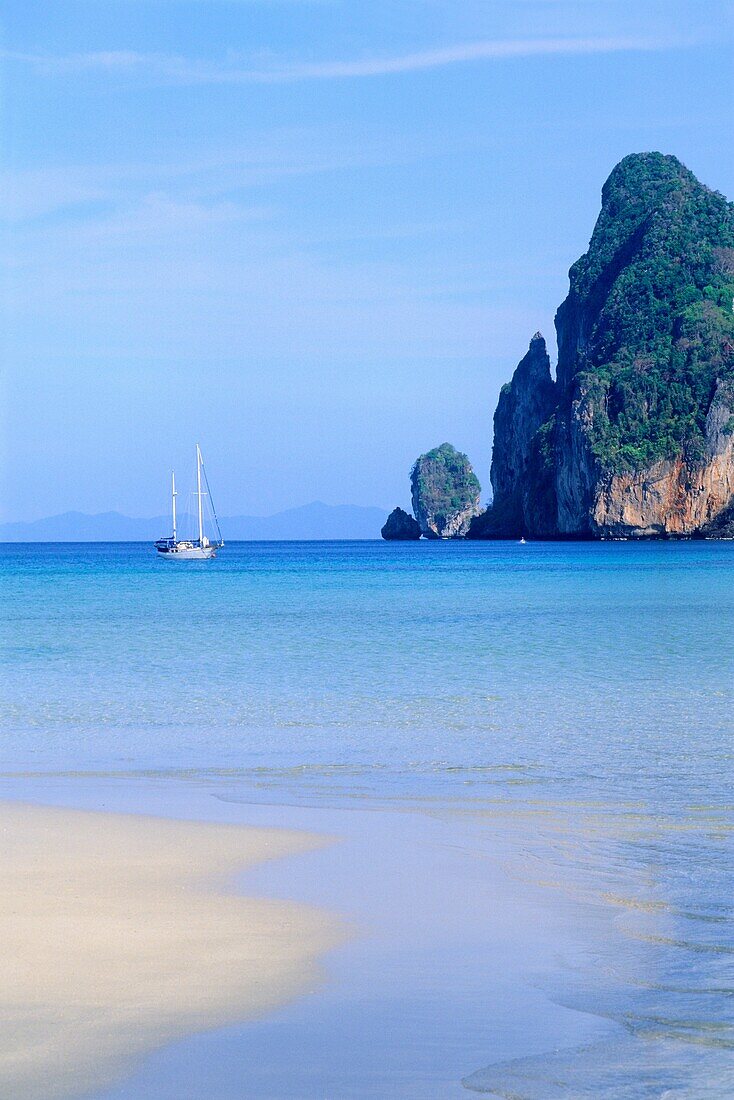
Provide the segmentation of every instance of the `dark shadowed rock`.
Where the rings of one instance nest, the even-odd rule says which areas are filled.
[[[389,541],[407,541],[421,539],[421,529],[415,518],[399,507],[396,507],[390,514],[381,531],[382,538]]]
[[[541,499],[537,489],[537,477],[529,477],[530,466],[537,467],[538,459],[536,437],[538,431],[552,414],[556,404],[555,385],[551,375],[550,362],[543,336],[538,332],[533,336],[527,353],[516,369],[511,381],[502,387],[494,419],[494,446],[490,476],[494,499],[493,507],[472,521],[470,537],[513,537],[517,534],[526,534],[525,513],[531,511],[538,517],[542,509],[546,526],[552,527],[555,519],[552,486],[547,486],[547,499]]]

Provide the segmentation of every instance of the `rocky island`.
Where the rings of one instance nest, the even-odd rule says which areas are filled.
[[[703,185],[674,156],[647,153],[628,156],[615,167],[603,188],[601,211],[587,251],[571,268],[569,294],[556,313],[558,361],[554,380],[544,338],[537,332],[511,381],[502,388],[495,415],[491,479],[494,505],[471,522],[469,538],[565,538],[721,536],[734,533],[734,205]]]
[[[480,485],[465,454],[459,453],[449,442],[444,444],[420,456],[411,470],[411,490],[413,510],[422,534],[428,538],[453,538],[465,536],[471,522],[480,512]]]
[[[388,541],[414,541],[420,539],[421,535],[420,526],[414,517],[401,508],[397,506],[390,514],[386,522],[381,529],[381,537]]]
[[[385,540],[401,540],[418,539],[422,536],[431,539],[444,539],[464,537],[469,529],[472,520],[480,514],[480,486],[467,456],[447,442],[418,457],[410,473],[412,503],[415,519],[401,508],[394,509],[380,532]]]

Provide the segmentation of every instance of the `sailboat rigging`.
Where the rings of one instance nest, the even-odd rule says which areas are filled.
[[[172,560],[200,560],[214,558],[217,551],[223,547],[224,543],[219,526],[199,445],[196,444],[197,479],[196,484],[198,531],[198,538],[191,540],[179,540],[177,533],[177,529],[175,472],[171,476],[172,518],[172,535],[158,540],[154,543],[157,552]],[[208,497],[218,541],[210,541],[204,531],[203,496]],[[206,488],[202,490],[202,476]]]

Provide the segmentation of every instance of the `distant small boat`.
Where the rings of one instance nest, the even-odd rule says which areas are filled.
[[[170,560],[201,560],[214,558],[217,551],[225,545],[223,540],[214,508],[199,445],[196,444],[197,475],[197,487],[196,492],[198,507],[198,540],[179,540],[177,535],[176,499],[175,474],[171,474],[172,510],[172,536],[157,540],[154,544],[157,552]],[[209,501],[218,541],[211,542],[204,532],[202,497],[209,495]],[[206,489],[202,491],[202,474]]]
[[[526,543],[526,539],[523,537],[522,536],[520,540],[520,544],[524,544]]]

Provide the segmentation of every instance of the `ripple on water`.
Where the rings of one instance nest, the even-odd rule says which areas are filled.
[[[734,1096],[734,1064],[730,1050],[673,1042],[661,1037],[642,1040],[624,1035],[610,1041],[492,1065],[465,1078],[463,1084],[470,1091],[515,1100],[605,1100],[716,1100]]]
[[[734,862],[732,858],[730,807],[658,807],[656,812],[613,806],[606,810],[537,803],[519,814],[522,830],[534,816],[534,827],[524,841],[523,875],[565,892],[599,914],[601,933],[577,958],[560,960],[552,976],[538,981],[553,1002],[619,1023],[621,1036],[611,1042],[488,1066],[465,1079],[466,1088],[517,1100],[597,1097],[642,1100],[647,1097],[724,1098],[734,1095],[734,908]]]

